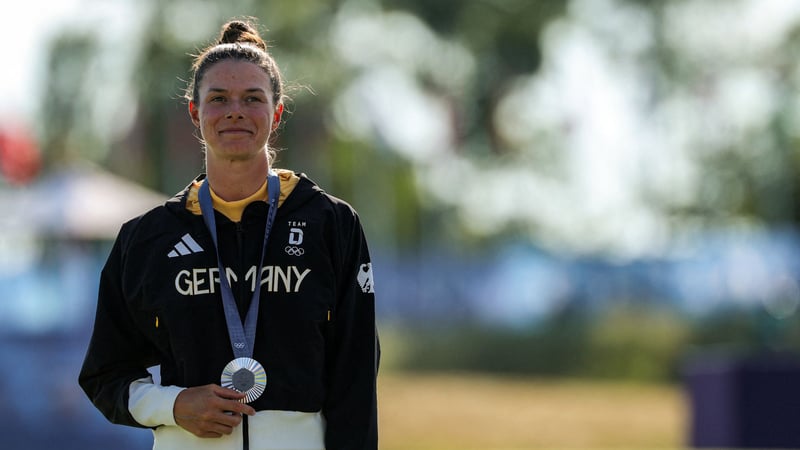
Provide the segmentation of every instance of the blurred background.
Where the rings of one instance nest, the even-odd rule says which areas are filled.
[[[98,274],[121,223],[172,196],[202,170],[202,153],[182,97],[193,55],[213,40],[223,22],[234,16],[257,16],[290,88],[289,114],[278,135],[279,166],[304,172],[333,194],[350,202],[360,212],[374,260],[383,359],[379,381],[382,449],[573,448],[681,448],[703,445],[704,415],[733,391],[705,399],[703,383],[718,387],[753,361],[793,370],[800,341],[800,232],[800,2],[789,0],[436,0],[234,0],[226,2],[199,0],[30,0],[0,5],[0,19],[7,41],[0,81],[0,383],[0,428],[5,448],[151,448],[150,431],[110,426],[85,398],[76,381],[93,321]],[[783,414],[798,412],[800,400],[772,407]],[[782,397],[797,400],[795,383],[787,383]],[[715,416],[737,411],[730,403]]]

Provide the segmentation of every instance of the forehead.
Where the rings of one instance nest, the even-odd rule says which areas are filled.
[[[248,89],[263,89],[266,93],[271,93],[271,84],[270,79],[266,72],[256,64],[246,61],[229,59],[218,62],[209,68],[204,75],[199,87],[201,91],[207,91],[211,89],[219,90]]]

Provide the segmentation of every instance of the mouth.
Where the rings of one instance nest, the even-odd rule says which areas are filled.
[[[249,130],[241,128],[228,128],[230,129],[226,129],[220,130],[219,134],[222,135],[249,135],[253,133]]]

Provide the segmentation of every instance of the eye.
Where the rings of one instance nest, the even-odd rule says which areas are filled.
[[[251,103],[254,102],[260,102],[264,101],[259,97],[255,96],[250,96],[246,98],[246,101]]]
[[[211,103],[218,102],[224,102],[225,100],[226,99],[222,96],[214,96],[209,99],[210,104]]]

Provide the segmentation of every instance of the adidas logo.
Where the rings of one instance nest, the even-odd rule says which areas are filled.
[[[189,254],[203,252],[203,248],[193,239],[189,233],[186,233],[181,239],[174,247],[174,249],[168,253],[168,257],[172,258]]]

